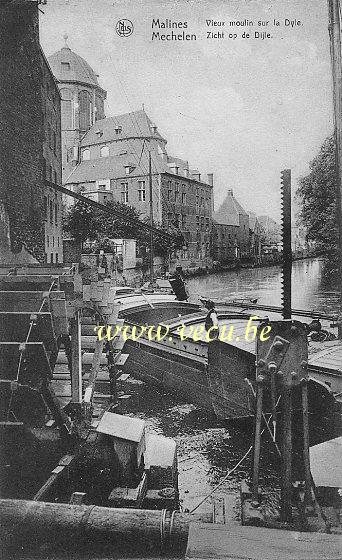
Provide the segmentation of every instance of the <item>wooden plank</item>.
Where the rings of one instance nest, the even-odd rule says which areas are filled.
[[[38,491],[33,498],[34,501],[41,501],[46,498],[53,488],[58,479],[66,475],[69,467],[73,460],[74,460],[75,456],[68,454],[61,458],[58,464],[52,472],[50,476],[44,484]]]
[[[84,402],[88,402],[88,403],[92,402],[93,397],[95,388],[96,379],[99,371],[103,349],[103,341],[99,341],[99,339],[96,339],[95,349],[92,364],[91,370],[89,374],[88,382],[88,386],[85,392],[84,398]]]
[[[81,344],[81,330],[80,315],[77,311],[76,317],[70,320],[71,338],[72,364],[71,386],[72,398],[72,402],[77,403],[82,403],[82,367]]]
[[[81,336],[81,345],[82,349],[87,348],[85,349],[90,349],[94,350],[96,348],[96,344],[98,340],[98,337],[95,335],[91,336]]]
[[[105,279],[104,282],[103,291],[102,302],[101,300],[102,305],[107,306],[109,297],[111,280],[109,279]]]
[[[82,367],[92,364],[93,354],[94,353],[86,352],[82,354]],[[57,361],[58,367],[59,365],[60,364],[67,364],[67,359],[64,351],[60,351],[58,354]],[[107,363],[107,359],[105,354],[103,353],[101,357],[101,365],[106,365]]]
[[[255,560],[341,560],[342,535],[330,535],[322,533],[303,533],[258,527],[247,527],[232,523],[224,526],[204,523],[190,523],[186,558],[210,559],[208,558],[240,560],[244,559]]]

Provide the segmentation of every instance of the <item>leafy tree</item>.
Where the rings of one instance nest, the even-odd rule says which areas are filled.
[[[111,239],[120,238],[136,239],[140,247],[146,251],[149,244],[149,231],[122,218],[107,214],[100,209],[95,208],[79,201],[67,211],[64,220],[64,229],[70,233],[76,240],[81,242],[90,241],[96,241],[98,249],[110,250],[111,244]],[[172,243],[171,241],[155,234],[154,239],[154,244],[155,254],[166,257],[171,251],[181,248],[184,242],[175,232],[168,232],[175,235],[175,239]],[[140,215],[134,207],[114,201],[107,201],[106,206],[111,209],[116,210],[127,217],[136,220],[141,220]],[[165,228],[157,228],[166,231]]]
[[[307,240],[315,242],[318,250],[331,255],[336,255],[338,242],[338,230],[336,218],[337,207],[336,204],[337,180],[335,168],[335,150],[334,139],[331,137],[326,139],[321,148],[319,153],[310,164],[310,173],[306,176],[300,179],[300,185],[296,194],[301,201],[301,206],[300,221],[307,229]]]

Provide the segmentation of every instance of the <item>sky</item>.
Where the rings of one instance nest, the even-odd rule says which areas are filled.
[[[299,178],[308,172],[310,163],[333,128],[332,85],[329,47],[327,1],[323,0],[47,0],[40,15],[40,36],[43,49],[47,57],[64,45],[63,35],[67,34],[69,47],[85,59],[99,75],[99,83],[107,92],[106,117],[141,109],[143,104],[147,113],[157,125],[160,132],[167,140],[167,153],[189,161],[190,167],[200,169],[203,178],[210,172],[214,173],[214,196],[216,209],[222,201],[228,189],[233,189],[235,195],[244,208],[280,220],[280,171],[289,167],[292,171],[294,193]],[[152,20],[187,22],[186,33],[197,35],[197,41],[152,41],[152,32],[171,33],[166,29],[152,29]],[[119,19],[130,19],[135,29],[129,37],[120,37],[114,30]],[[224,39],[207,39],[207,31],[224,31]],[[253,26],[230,26],[230,22],[253,21]],[[206,20],[225,21],[225,26],[210,27]],[[254,32],[270,32],[271,38],[254,38]],[[302,24],[285,26],[285,19]],[[269,21],[268,25],[258,26],[258,21]],[[251,38],[241,38],[243,32],[249,33]],[[280,21],[280,26],[273,26],[273,19]],[[181,34],[183,28],[172,31]]]

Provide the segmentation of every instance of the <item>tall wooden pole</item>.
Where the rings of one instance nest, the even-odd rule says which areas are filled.
[[[334,124],[335,136],[335,160],[337,184],[337,219],[339,234],[339,263],[340,299],[339,322],[338,334],[340,339],[342,338],[342,238],[342,181],[341,177],[342,169],[342,73],[341,48],[340,0],[328,0],[329,21],[330,47],[333,81]]]
[[[282,403],[283,407],[282,414],[283,431],[282,436],[282,477],[281,500],[281,521],[291,522],[292,518],[291,503],[292,485],[292,481],[291,477],[292,473],[292,402],[291,385],[285,385],[282,392]]]
[[[150,226],[153,227],[153,205],[152,184],[152,170],[151,155],[151,151],[149,151],[149,191],[150,213]],[[154,261],[153,238],[153,232],[151,228],[150,233],[150,278],[151,286],[153,285],[154,277]]]

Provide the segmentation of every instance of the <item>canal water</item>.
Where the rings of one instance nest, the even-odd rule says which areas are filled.
[[[229,427],[191,404],[177,401],[169,394],[160,392],[131,376],[121,387],[120,410],[146,420],[146,430],[176,439],[178,446],[179,482],[181,505],[184,510],[191,510],[216,486],[244,455],[252,443],[252,430],[241,430],[238,426]],[[188,289],[192,296],[209,296],[216,299],[257,298],[259,303],[281,305],[281,267],[271,267],[230,271],[194,278],[187,282]],[[331,313],[336,312],[337,301],[338,297],[336,287],[329,274],[325,274],[324,262],[320,259],[296,261],[293,267],[293,307]],[[269,444],[263,455],[261,472],[263,484],[267,487],[273,486],[277,478],[278,467],[275,452]],[[240,480],[248,476],[251,464],[249,456],[220,487],[216,495],[229,494],[238,487]],[[210,498],[197,511],[211,511]]]

